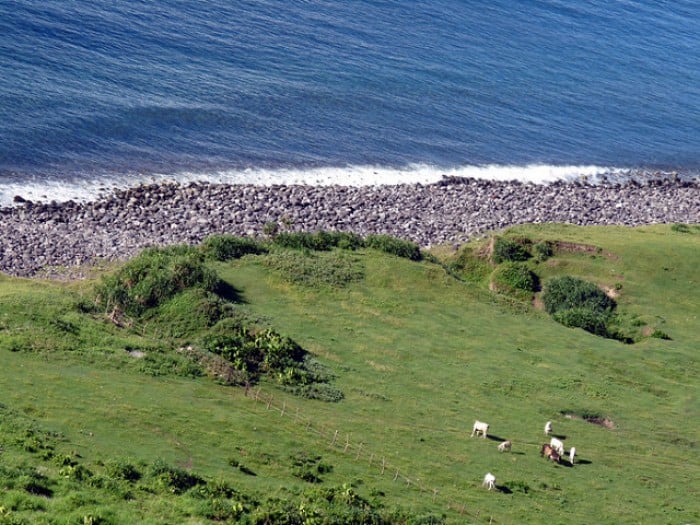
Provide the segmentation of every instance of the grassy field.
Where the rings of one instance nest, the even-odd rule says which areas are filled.
[[[178,348],[198,342],[193,334],[168,328],[158,317],[121,328],[90,311],[95,281],[65,282],[0,278],[0,523],[265,523],[266,516],[254,512],[259,502],[277,502],[278,515],[267,514],[268,523],[284,523],[284,504],[307,505],[307,523],[347,523],[327,516],[308,492],[330,490],[351,503],[356,497],[385,512],[402,509],[395,523],[700,523],[700,461],[696,455],[700,434],[698,359],[700,228],[663,225],[638,228],[529,225],[502,232],[508,238],[554,243],[554,256],[524,263],[545,283],[554,276],[571,275],[592,281],[615,297],[620,328],[637,341],[631,345],[558,324],[539,307],[539,297],[526,301],[489,291],[490,264],[481,261],[480,272],[459,271],[449,264],[459,256],[446,248],[433,250],[433,258],[417,262],[363,248],[339,259],[336,252],[294,256],[252,255],[211,265],[236,295],[235,310],[293,339],[333,373],[333,385],[345,395],[338,403],[293,396],[267,377],[249,389],[219,384],[199,371]],[[578,449],[575,465],[555,464],[539,456],[548,419],[566,446]],[[315,268],[344,268],[350,276],[343,287],[298,281],[294,273],[305,256]],[[179,477],[189,473],[202,479],[181,492],[164,481],[163,464]],[[475,418],[490,423],[490,439],[469,438]],[[497,490],[489,491],[480,485],[487,471],[496,475]],[[511,453],[499,453],[496,445],[507,438],[514,443]],[[317,473],[316,484],[301,479],[300,469]],[[467,247],[475,252],[486,250],[487,242]],[[130,480],[125,465],[139,473]]]

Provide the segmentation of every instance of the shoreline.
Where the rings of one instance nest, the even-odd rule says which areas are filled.
[[[286,222],[293,231],[343,230],[363,235],[376,233],[392,235],[413,241],[423,247],[447,243],[460,244],[485,232],[525,223],[566,223],[580,225],[636,225],[678,222],[700,225],[700,182],[672,180],[631,181],[624,183],[553,182],[548,184],[455,177],[445,177],[438,182],[375,186],[337,186],[222,184],[203,182],[150,184],[119,190],[95,201],[35,203],[18,198],[13,206],[0,208],[0,223],[3,234],[0,240],[0,272],[17,276],[32,277],[47,267],[73,267],[103,259],[126,259],[146,247],[199,242],[209,235],[225,233],[261,237],[265,223]]]

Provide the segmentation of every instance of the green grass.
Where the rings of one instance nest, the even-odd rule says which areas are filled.
[[[300,344],[336,376],[332,384],[346,394],[342,402],[328,403],[296,397],[263,380],[258,403],[241,388],[221,386],[206,376],[193,377],[182,370],[182,355],[174,351],[192,328],[185,314],[188,303],[163,305],[161,316],[128,329],[114,326],[97,313],[84,313],[75,306],[90,300],[90,282],[67,284],[0,277],[0,388],[3,394],[0,430],[0,480],[20,480],[19,466],[44,475],[52,482],[52,497],[35,496],[17,487],[0,492],[0,523],[83,523],[91,513],[107,523],[208,523],[200,507],[211,501],[155,490],[147,473],[157,459],[207,480],[224,480],[235,489],[260,501],[273,497],[298,502],[308,490],[344,486],[391,509],[401,507],[414,516],[445,515],[447,523],[688,523],[700,522],[700,462],[694,457],[700,438],[697,265],[700,258],[700,233],[674,230],[668,225],[639,228],[538,225],[510,229],[506,236],[592,245],[589,251],[556,251],[548,260],[526,262],[543,282],[556,275],[574,275],[615,291],[622,324],[640,337],[631,346],[560,325],[530,304],[489,292],[482,262],[461,266],[478,269],[479,277],[457,279],[432,261],[415,262],[363,248],[348,259],[324,254],[321,280],[289,280],[290,266],[271,266],[267,255],[251,255],[212,266],[236,292],[235,311],[266,324]],[[104,489],[64,477],[55,457],[68,454],[98,477],[112,461],[129,462],[145,475],[140,481]],[[538,456],[546,420],[579,452],[575,467],[553,465]],[[513,440],[513,453],[497,453],[497,440],[469,438],[474,419],[488,421],[495,437]],[[312,485],[299,478],[299,457],[316,458],[329,469],[318,475],[323,481]],[[26,428],[36,429],[53,452],[25,450]],[[493,472],[504,491],[486,491],[480,484],[486,472]],[[586,414],[609,418],[615,426],[609,429],[583,420]],[[150,368],[132,353],[135,348],[155,357]],[[363,270],[346,279],[347,262]],[[340,260],[343,274],[333,272],[332,260]],[[650,336],[656,329],[670,336],[669,340]],[[167,331],[164,318],[179,328]]]

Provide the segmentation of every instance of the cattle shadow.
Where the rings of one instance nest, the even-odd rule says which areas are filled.
[[[511,489],[504,485],[496,485],[495,488],[500,492],[506,494],[512,494],[513,492]]]
[[[566,435],[560,434],[550,434],[552,438],[553,437],[561,440],[565,440],[567,437]]]
[[[503,442],[507,440],[503,438],[498,436],[492,435],[487,435],[487,438],[492,441]]]
[[[575,464],[578,465],[589,465],[593,463],[589,460],[583,459],[575,459]]]

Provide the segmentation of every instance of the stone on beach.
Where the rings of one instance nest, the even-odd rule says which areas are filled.
[[[262,235],[265,223],[283,222],[296,231],[341,230],[361,234],[388,234],[413,241],[423,247],[446,243],[457,244],[468,241],[471,237],[517,224],[550,222],[583,225],[638,225],[658,223],[700,223],[700,183],[669,181],[652,183],[603,184],[569,183],[536,184],[513,181],[503,182],[473,179],[447,178],[437,183],[375,186],[227,185],[206,183],[145,185],[117,191],[102,199],[90,202],[36,203],[15,197],[16,205],[0,209],[0,271],[17,276],[33,276],[45,267],[58,266],[70,267],[100,259],[126,259],[146,247],[199,242],[211,234]]]

